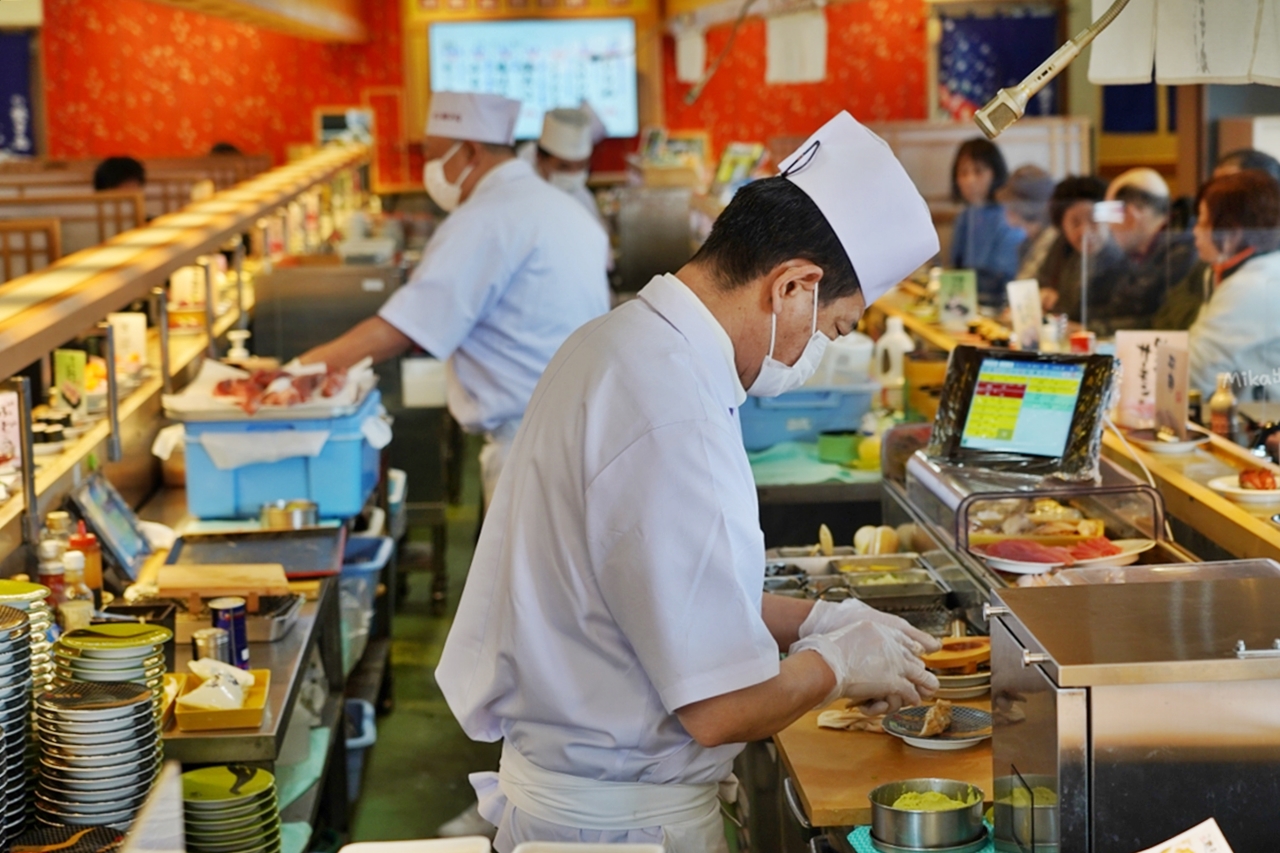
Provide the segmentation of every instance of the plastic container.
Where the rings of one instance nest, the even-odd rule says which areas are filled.
[[[402,470],[393,468],[388,470],[388,529],[391,537],[397,541],[404,537],[407,530],[407,474]]]
[[[346,724],[346,736],[345,740],[347,767],[348,801],[353,803],[358,799],[362,783],[362,777],[367,751],[376,743],[376,713],[373,705],[366,700],[349,698],[345,700]]]
[[[740,410],[740,418],[745,447],[749,451],[762,450],[784,441],[816,442],[820,433],[835,431],[857,431],[864,414],[869,410],[879,386],[871,382],[861,385],[821,389],[805,387],[773,398],[749,397]]]
[[[395,540],[385,536],[352,536],[347,539],[340,579],[340,609],[342,613],[342,646],[345,671],[349,673],[362,656],[366,647],[373,616],[379,580],[395,551]]]
[[[905,384],[904,363],[905,354],[915,349],[915,343],[905,331],[902,318],[890,315],[887,319],[885,332],[876,343],[875,348],[873,373],[883,389],[885,406],[896,411],[902,410],[904,405],[903,390]]]
[[[308,499],[318,504],[320,517],[345,518],[359,514],[379,477],[379,451],[373,448],[360,430],[365,420],[376,415],[382,402],[379,391],[372,390],[356,412],[348,416],[323,419],[273,420],[191,421],[186,423],[186,469],[188,509],[199,518],[256,518],[263,504],[282,499]],[[330,432],[319,456],[286,458],[275,462],[253,464],[230,470],[217,469],[199,439],[206,433],[241,432],[250,440],[254,432],[276,432],[289,430]]]
[[[827,346],[815,375],[803,386],[810,388],[826,388],[860,385],[871,382],[871,369],[875,345],[871,338],[858,332],[852,332],[833,341]]]

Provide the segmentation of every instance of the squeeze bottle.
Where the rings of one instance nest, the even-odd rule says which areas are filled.
[[[875,366],[874,371],[876,379],[881,385],[882,404],[887,408],[896,411],[902,411],[904,404],[904,354],[914,350],[915,344],[911,337],[905,332],[902,318],[890,315],[887,319],[886,331],[876,343],[874,356]]]

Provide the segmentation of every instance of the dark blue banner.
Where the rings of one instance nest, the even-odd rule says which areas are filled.
[[[968,119],[1000,89],[1017,85],[1057,49],[1059,34],[1058,17],[1055,12],[1029,12],[1020,14],[999,14],[992,16],[941,16],[942,34],[939,50],[938,80],[940,105],[956,119]],[[1052,115],[1060,113],[1059,83],[1055,80],[1028,104],[1027,115]]]
[[[0,33],[0,151],[18,155],[32,156],[36,153],[32,123],[30,65],[30,35],[24,32],[14,33]]]

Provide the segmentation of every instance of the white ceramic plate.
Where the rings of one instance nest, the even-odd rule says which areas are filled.
[[[987,562],[989,566],[1000,571],[1016,574],[1027,575],[1044,574],[1064,566],[1064,563],[1047,563],[1025,562],[1000,558],[979,554],[979,556]]]
[[[1206,443],[1210,440],[1209,432],[1188,425],[1188,438],[1184,441],[1163,441],[1156,438],[1154,429],[1140,429],[1126,432],[1126,438],[1135,445],[1154,454],[1185,454]]]
[[[1129,539],[1125,540],[1114,540],[1113,544],[1121,549],[1120,554],[1076,561],[1071,567],[1105,568],[1120,567],[1130,565],[1136,562],[1141,554],[1154,548],[1156,543],[1152,540],[1146,539]]]
[[[1238,475],[1227,475],[1210,480],[1206,485],[1212,490],[1238,503],[1247,504],[1280,504],[1280,489],[1270,490],[1241,489],[1238,484]]]
[[[908,745],[923,749],[937,751],[953,751],[971,747],[990,739],[990,734],[974,738],[941,740],[933,738],[916,738],[905,736],[901,738]]]

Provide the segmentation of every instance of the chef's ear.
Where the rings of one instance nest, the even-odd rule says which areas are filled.
[[[803,297],[807,310],[811,310],[814,288],[817,287],[823,276],[822,268],[810,261],[803,259],[793,259],[780,264],[769,274],[770,292],[773,313],[781,314],[785,299]]]

